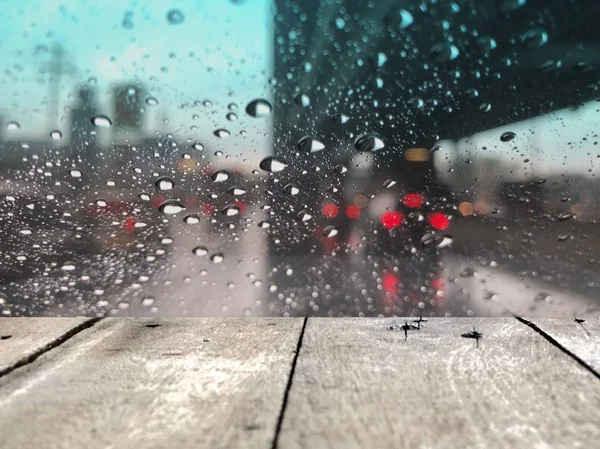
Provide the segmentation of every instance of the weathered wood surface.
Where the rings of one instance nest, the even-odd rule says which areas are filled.
[[[596,373],[600,373],[600,316],[593,317],[591,316],[584,319],[571,319],[537,318],[528,320],[561,345],[593,369]]]
[[[106,319],[81,332],[56,349],[41,356],[34,362],[0,378],[0,449],[40,448],[133,449],[154,448],[266,448],[271,446],[303,319],[198,318],[166,320],[132,319]],[[146,327],[156,322],[160,327]]]
[[[59,344],[67,336],[81,325],[89,320],[88,318],[0,318],[0,376],[11,370],[47,349],[49,345]]]
[[[500,319],[434,319],[422,324],[421,330],[409,330],[406,342],[403,330],[387,330],[390,323],[404,324],[404,320],[332,319],[310,319],[307,324],[279,437],[279,447],[286,448],[491,448],[594,448],[600,439],[600,383],[595,376],[528,326],[512,318]],[[479,341],[461,336],[473,331],[473,326],[484,335]]]

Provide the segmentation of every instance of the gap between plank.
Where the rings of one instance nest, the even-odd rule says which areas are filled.
[[[596,378],[600,380],[600,373],[594,370],[594,368],[588,364],[582,359],[572,352],[560,344],[560,343],[534,323],[525,319],[521,317],[515,317],[518,321],[526,325],[532,329],[544,338],[551,344],[570,357],[596,377]]]
[[[72,328],[63,334],[35,351],[31,354],[18,361],[12,365],[0,371],[0,378],[19,368],[32,363],[43,354],[61,345],[82,331],[91,327],[103,318],[92,318]]]
[[[304,333],[307,325],[308,317],[305,317],[302,328],[300,333],[291,367],[286,387],[284,393],[282,404],[278,417],[277,424],[271,446],[271,449],[278,449],[279,438],[282,426],[290,392],[296,367],[303,341]]]

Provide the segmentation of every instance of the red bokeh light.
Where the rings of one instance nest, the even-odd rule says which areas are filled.
[[[448,217],[444,214],[440,212],[436,212],[429,214],[428,218],[429,224],[437,230],[442,230],[446,229],[449,225],[449,221]]]
[[[399,227],[403,222],[405,217],[401,212],[397,211],[388,211],[383,213],[381,217],[381,224],[387,229],[391,229],[395,227]]]
[[[402,202],[406,208],[420,208],[424,200],[423,196],[419,194],[415,193],[408,193],[403,197]]]
[[[356,219],[360,217],[360,209],[358,206],[354,205],[350,205],[346,207],[346,214],[348,218],[352,219]]]
[[[246,210],[246,206],[247,207],[245,202],[241,200],[236,200],[234,203],[234,205],[238,207],[240,211],[240,213],[242,213]]]
[[[331,203],[327,203],[325,204],[324,204],[322,209],[323,213],[323,215],[327,218],[335,218],[338,214],[339,210],[337,206]]]
[[[150,203],[151,207],[155,209],[158,209],[161,204],[165,201],[165,197],[162,195],[155,195],[151,198]]]
[[[394,293],[394,294],[398,293],[399,289],[399,279],[395,274],[391,273],[387,273],[383,275],[382,282],[383,289],[387,292]]]
[[[132,217],[126,217],[123,223],[123,230],[126,232],[133,232],[135,229],[136,220]]]

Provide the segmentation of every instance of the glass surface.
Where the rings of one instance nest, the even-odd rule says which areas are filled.
[[[436,316],[517,315],[575,316],[599,312],[600,265],[599,148],[600,32],[597,25],[600,3],[594,0],[568,1],[516,0],[483,1],[231,0],[131,2],[66,0],[6,0],[0,10],[3,32],[0,42],[0,312],[1,316],[56,315]]]

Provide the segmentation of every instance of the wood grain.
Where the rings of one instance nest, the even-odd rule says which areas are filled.
[[[0,375],[4,374],[30,358],[44,351],[48,346],[82,324],[89,320],[88,318],[0,318]]]
[[[401,329],[388,330],[392,322],[404,326],[404,320],[328,319],[309,319],[306,329],[279,438],[280,448],[524,448],[591,448],[600,440],[600,383],[593,375],[530,328],[514,319],[451,319],[430,319],[418,330],[409,330],[407,341]],[[473,327],[484,336],[478,341],[460,336],[473,332]]]
[[[529,320],[565,348],[583,361],[597,373],[600,373],[600,317],[596,316],[592,316],[577,320],[571,319],[537,318]]]
[[[131,319],[107,319],[72,338],[58,349],[49,352],[35,362],[0,379],[0,445],[1,449],[40,448],[133,449],[156,448],[270,448],[303,319],[201,318],[165,320]]]

